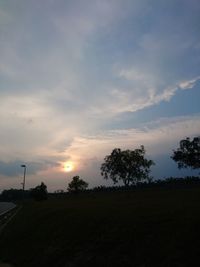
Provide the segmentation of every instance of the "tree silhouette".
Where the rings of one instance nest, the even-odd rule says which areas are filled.
[[[104,158],[104,162],[101,166],[101,175],[106,179],[112,179],[114,183],[116,183],[120,181],[123,181],[124,185],[128,186],[131,185],[136,184],[141,181],[144,181],[150,179],[149,175],[150,169],[151,166],[155,164],[152,160],[148,160],[144,157],[145,155],[145,151],[144,146],[142,146],[138,149],[132,150],[126,150],[122,151],[122,150],[118,148],[114,149],[110,155],[108,155]]]
[[[75,176],[71,179],[73,180],[68,184],[68,186],[67,190],[70,192],[74,193],[78,193],[78,192],[86,190],[87,186],[88,188],[88,183],[81,179],[80,178],[79,176]]]
[[[47,188],[47,187],[42,181],[41,184],[32,189],[31,190],[31,195],[34,199],[38,201],[45,200],[46,200],[48,195]]]
[[[191,141],[189,137],[180,141],[180,147],[176,150],[173,151],[173,155],[171,157],[178,165],[178,167],[179,169],[184,168],[199,169],[200,167],[200,136],[196,137],[194,137]]]

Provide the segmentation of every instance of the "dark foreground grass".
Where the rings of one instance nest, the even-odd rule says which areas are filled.
[[[180,189],[160,189],[156,188],[129,192],[95,193],[67,197],[62,199],[50,199],[42,203],[32,202],[26,203],[16,216],[4,230],[0,237],[0,259],[4,262],[8,262],[17,267],[41,267],[46,266],[50,267],[79,266],[111,266],[162,267],[191,267],[200,266],[200,188]]]

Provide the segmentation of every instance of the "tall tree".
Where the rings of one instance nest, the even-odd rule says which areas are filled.
[[[46,200],[48,196],[47,187],[42,181],[41,184],[32,189],[31,190],[31,195],[34,199],[38,201],[45,200]]]
[[[173,151],[173,155],[171,157],[178,165],[178,167],[179,169],[184,168],[199,169],[200,167],[200,136],[196,136],[198,137],[194,137],[192,141],[188,136],[187,138],[180,141],[180,145],[178,149]]]
[[[104,162],[101,166],[101,174],[105,179],[109,179],[110,178],[115,183],[121,181],[127,186],[131,185],[136,184],[141,181],[144,181],[150,179],[149,175],[150,171],[150,167],[155,164],[152,160],[149,160],[145,158],[145,151],[144,146],[142,146],[138,149],[132,150],[124,150],[124,151],[118,148],[114,149],[110,155],[108,155],[104,158]]]
[[[67,189],[69,192],[78,193],[78,192],[86,190],[88,186],[88,183],[81,179],[80,178],[79,176],[75,176],[71,179],[73,180],[68,184],[68,188]]]

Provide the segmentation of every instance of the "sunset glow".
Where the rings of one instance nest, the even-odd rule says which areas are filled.
[[[64,171],[66,172],[70,172],[74,170],[74,166],[73,162],[69,162],[71,161],[67,162],[64,164]]]

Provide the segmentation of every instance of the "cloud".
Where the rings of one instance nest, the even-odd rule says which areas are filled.
[[[25,163],[21,161],[5,162],[0,161],[0,175],[2,176],[12,177],[16,177],[22,174],[23,170],[22,171],[21,165]],[[50,167],[54,167],[59,165],[55,163],[49,161],[45,161],[43,162],[26,162],[27,170],[27,174],[30,175],[37,174],[37,173],[46,169]]]
[[[177,145],[180,140],[188,136],[199,135],[200,123],[200,115],[194,116],[187,116],[171,118],[164,118],[154,121],[150,123],[146,123],[142,125],[138,128],[111,130],[105,131],[93,136],[84,136],[75,138],[71,144],[67,149],[66,152],[71,155],[72,159],[77,160],[82,164],[93,157],[98,159],[103,157],[113,149],[117,147],[127,149],[129,148],[134,149],[142,144],[146,147],[148,154],[155,155],[168,153],[173,149],[175,144]]]
[[[83,4],[80,0],[75,4],[71,2],[66,3],[62,1],[58,4],[52,1],[50,4],[45,1],[41,4],[40,9],[32,1],[28,4],[22,1],[16,11],[12,10],[9,5],[2,10],[13,19],[6,25],[7,34],[3,38],[1,53],[1,70],[4,80],[1,90],[4,94],[26,95],[45,100],[48,106],[55,110],[61,104],[63,108],[62,112],[69,113],[72,108],[74,113],[80,112],[87,117],[97,116],[101,113],[116,113],[130,111],[135,111],[171,98],[176,92],[176,87],[179,82],[189,81],[198,76],[187,72],[193,67],[190,63],[187,67],[182,63],[182,59],[188,62],[188,54],[194,50],[194,46],[198,43],[190,33],[190,28],[197,23],[193,19],[187,26],[185,30],[180,30],[182,21],[174,17],[170,18],[170,13],[166,13],[166,20],[158,23],[159,15],[163,8],[162,4],[157,5],[158,13],[155,15],[147,1],[123,1],[103,1],[87,1]],[[37,23],[38,29],[32,22],[35,12],[40,12]],[[145,31],[140,22],[146,23],[151,20],[152,26]],[[111,71],[117,66],[119,79]],[[115,52],[123,54],[123,59],[115,57]],[[126,37],[119,48],[116,44],[120,43],[124,33]],[[179,73],[180,65],[184,67],[184,73]],[[23,13],[24,8],[30,13],[28,17]],[[195,63],[192,52],[190,62]],[[177,57],[177,62],[174,62],[174,53]],[[138,27],[130,27],[129,25],[138,25]],[[180,89],[185,85],[181,82]],[[17,28],[17,34],[12,35]],[[172,32],[168,31],[169,28],[174,30]],[[102,62],[102,58],[108,59]],[[186,35],[191,36],[189,40]],[[106,73],[110,74],[107,78]],[[162,32],[164,27],[166,31]]]
[[[149,75],[145,76],[145,74],[139,74],[139,72],[134,72],[131,70],[122,70],[119,75],[122,77],[134,82],[130,86],[130,84],[126,87],[117,88],[113,88],[110,90],[110,97],[102,104],[101,108],[96,107],[94,110],[97,114],[105,113],[106,112],[112,115],[125,112],[135,112],[157,104],[163,101],[169,101],[175,95],[178,90],[182,90],[191,89],[197,84],[200,79],[200,76],[197,77],[190,80],[178,81],[174,84],[170,85],[169,83],[168,87],[164,88],[156,87],[152,84],[151,79],[147,80]]]
[[[188,81],[183,81],[179,83],[179,87],[184,90],[187,89],[192,89],[195,85],[198,80],[200,80],[200,76],[198,76],[198,77]]]

